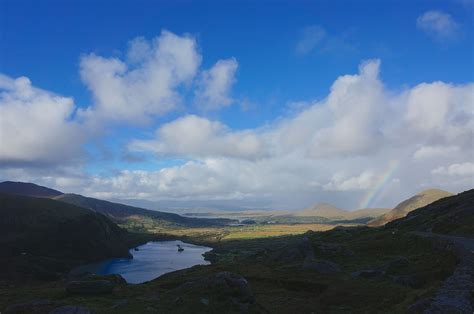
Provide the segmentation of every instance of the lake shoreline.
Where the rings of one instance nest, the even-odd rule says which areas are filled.
[[[121,276],[130,284],[138,284],[153,280],[167,273],[188,268],[197,265],[207,265],[211,263],[205,258],[205,254],[213,250],[211,247],[197,245],[179,240],[168,240],[150,241],[139,246],[134,247],[129,250],[130,258],[125,257],[111,258],[96,262],[86,264],[73,268],[68,275],[70,277],[79,277],[87,274],[104,275],[116,274]]]

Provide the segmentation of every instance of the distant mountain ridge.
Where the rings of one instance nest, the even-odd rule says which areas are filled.
[[[304,217],[320,217],[332,220],[352,220],[366,218],[374,218],[382,215],[386,213],[391,209],[387,208],[373,208],[361,209],[350,211],[338,208],[330,204],[326,203],[318,203],[312,207],[296,212],[293,216]]]
[[[423,207],[440,199],[454,195],[451,193],[443,190],[437,189],[427,189],[405,200],[400,203],[393,209],[384,215],[369,222],[368,225],[373,227],[380,226],[397,219],[405,217],[408,213],[418,208]]]
[[[76,194],[62,194],[62,195],[55,197],[56,200],[90,209],[94,211],[99,212],[109,217],[115,221],[120,222],[129,217],[134,216],[144,216],[180,225],[189,226],[208,226],[225,224],[233,221],[229,219],[210,219],[198,218],[184,217],[177,214],[158,211],[145,209],[107,201],[83,196]]]
[[[83,196],[78,194],[65,193],[42,186],[31,183],[6,181],[0,183],[0,193],[34,197],[48,198],[52,199],[84,208],[103,214],[110,218],[115,222],[120,223],[124,222],[128,218],[134,216],[139,216],[153,219],[157,221],[168,225],[172,224],[186,226],[190,227],[224,225],[236,221],[229,219],[212,219],[184,217],[177,214],[158,211],[145,209],[107,201]]]

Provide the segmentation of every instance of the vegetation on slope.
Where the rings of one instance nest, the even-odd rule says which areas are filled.
[[[1,274],[5,276],[15,276],[23,274],[28,274],[34,276],[55,278],[61,272],[67,271],[70,267],[87,262],[111,257],[128,256],[128,248],[138,240],[119,227],[102,214],[72,205],[50,199],[0,194],[0,244]]]
[[[378,218],[373,220],[368,223],[369,226],[381,226],[389,222],[406,216],[410,212],[416,209],[427,205],[433,202],[445,197],[452,196],[449,192],[437,189],[429,189],[423,191],[408,199],[400,203],[393,209],[384,215]]]

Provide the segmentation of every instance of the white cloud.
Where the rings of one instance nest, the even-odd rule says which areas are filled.
[[[300,111],[259,128],[246,130],[234,130],[218,121],[196,116],[186,116],[161,126],[152,140],[136,140],[128,147],[133,150],[150,151],[162,156],[184,156],[193,160],[193,171],[203,176],[198,179],[189,176],[175,167],[165,168],[175,174],[175,179],[180,185],[180,198],[187,194],[197,196],[205,184],[209,189],[203,194],[212,198],[248,197],[265,198],[269,200],[293,201],[300,206],[309,199],[334,201],[345,203],[352,197],[361,197],[384,179],[390,169],[396,172],[398,184],[392,186],[398,193],[383,193],[386,202],[389,197],[396,203],[395,195],[407,195],[424,188],[434,166],[450,160],[463,164],[472,158],[473,122],[474,84],[456,85],[440,82],[424,83],[399,91],[392,91],[386,88],[379,77],[380,61],[371,60],[361,64],[358,74],[340,76],[333,84],[328,96],[320,101],[313,102],[301,107]],[[436,185],[455,191],[468,188],[466,181],[454,181],[447,179]],[[161,195],[176,196],[171,184]],[[396,168],[387,167],[387,160],[398,160]],[[347,191],[343,200],[332,194]],[[154,186],[160,185],[164,179],[155,177]],[[211,183],[202,183],[212,177]],[[300,200],[293,199],[296,192]],[[235,176],[241,178],[236,183]]]
[[[346,178],[342,173],[336,173],[332,178],[330,182],[324,185],[324,189],[329,190],[343,191],[360,190],[366,190],[372,188],[372,187],[376,181],[376,175],[371,171],[363,171],[360,175],[352,177]]]
[[[357,74],[339,76],[332,85],[327,97],[304,105],[273,122],[254,129],[236,130],[215,119],[186,115],[157,127],[155,134],[151,139],[137,139],[127,144],[130,151],[153,152],[166,160],[173,157],[186,158],[183,165],[165,167],[158,171],[125,170],[92,176],[70,173],[29,172],[31,182],[35,178],[46,184],[98,197],[119,198],[230,200],[241,201],[255,199],[276,207],[303,207],[317,201],[328,201],[340,206],[352,207],[386,176],[388,160],[398,160],[400,166],[394,169],[398,183],[383,190],[383,206],[396,205],[400,195],[409,195],[432,182],[456,192],[473,186],[472,181],[456,174],[469,173],[472,159],[474,84],[455,85],[442,82],[424,83],[398,91],[389,90],[379,77],[380,63],[377,59],[362,63]],[[126,61],[87,55],[87,81],[97,100],[80,118],[101,121],[144,122],[146,118],[174,108],[179,101],[178,89],[196,79],[200,57],[195,52],[195,40],[189,37],[180,37],[166,32],[152,42],[139,38],[131,42]],[[77,156],[83,141],[84,128],[76,121],[72,99],[55,95],[32,87],[26,79],[15,80],[2,77],[1,118],[9,117],[0,127],[2,133],[0,149],[2,161],[34,163],[43,162],[57,162]],[[156,99],[152,97],[158,73],[164,74],[164,84]],[[25,180],[27,173],[14,171],[4,174],[4,178]],[[186,61],[179,61],[181,54],[170,47],[188,49]],[[170,108],[163,99],[174,100]],[[19,132],[26,136],[20,137],[11,132]],[[229,93],[220,94],[225,100]],[[164,45],[160,40],[173,43]],[[168,56],[163,60],[157,56]]]
[[[419,29],[425,32],[429,35],[436,40],[441,41],[448,41],[456,39],[458,36],[459,28],[459,24],[453,19],[451,15],[440,11],[431,10],[433,11],[428,11],[418,17],[416,22]]]
[[[73,99],[57,95],[32,86],[31,81],[25,77],[14,79],[4,75],[0,75],[0,160],[3,164],[33,166],[48,164],[68,163],[80,156],[81,152],[81,147],[85,139],[85,133],[81,126],[72,119],[75,108]]]
[[[238,67],[238,64],[235,58],[230,58],[232,59],[220,60],[210,69],[202,72],[198,88],[196,91],[196,103],[201,109],[208,110],[214,110],[231,105],[233,100],[230,96],[232,86],[235,82],[235,74]]]
[[[201,56],[198,52],[195,39],[189,36],[179,36],[165,30],[160,35],[149,42],[142,38],[138,38],[131,41],[128,52],[128,62],[115,58],[106,58],[92,54],[86,55],[81,58],[81,77],[94,96],[95,104],[83,113],[88,119],[119,121],[131,123],[141,123],[149,121],[151,117],[161,115],[177,107],[182,100],[177,90],[178,87],[191,81],[196,74],[201,61]]]
[[[130,144],[130,149],[136,151],[151,151],[161,155],[201,157],[224,156],[230,156],[240,158],[253,159],[264,156],[265,152],[263,142],[254,131],[231,131],[228,127],[217,121],[213,121],[193,115],[188,115],[166,124],[160,127],[156,132],[156,140],[146,141],[135,141]]]
[[[446,167],[444,166],[439,167],[433,170],[432,169],[432,174],[440,175],[457,176],[471,176],[471,183],[474,184],[474,163],[470,162],[467,162],[463,163],[458,163],[452,164]]]
[[[314,26],[309,26],[303,29],[301,33],[298,41],[296,45],[296,53],[301,55],[305,55],[311,52],[326,36],[326,32],[323,28],[319,26],[313,25]]]

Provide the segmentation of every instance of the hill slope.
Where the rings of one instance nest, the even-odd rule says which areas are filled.
[[[18,273],[29,273],[34,276],[50,272],[65,271],[71,267],[82,263],[114,257],[127,256],[129,247],[132,241],[129,233],[119,227],[103,215],[80,207],[49,199],[14,195],[0,194],[0,245],[2,249],[0,253],[0,273],[11,275]]]
[[[411,211],[406,217],[387,223],[386,228],[392,229],[394,228],[412,231],[416,231],[431,232],[439,234],[445,234],[467,236],[474,237],[474,189],[472,189],[453,196],[443,198],[418,209]]]
[[[96,212],[101,213],[109,217],[113,220],[119,222],[124,222],[129,218],[135,216],[142,216],[150,218],[167,225],[196,226],[203,226],[222,225],[233,221],[228,219],[207,219],[183,217],[177,214],[150,210],[102,200],[83,196],[76,194],[63,194],[54,198],[56,200],[82,207],[90,209]]]
[[[175,214],[145,209],[107,201],[83,196],[76,194],[67,194],[45,187],[30,183],[6,181],[0,184],[0,193],[12,194],[17,195],[48,198],[85,208],[104,214],[115,222],[120,223],[124,223],[131,222],[132,225],[150,225],[155,227],[160,226],[171,226],[175,225],[192,227],[201,226],[219,226],[228,224],[232,222],[236,222],[236,220],[226,219],[205,219],[185,217]],[[143,231],[140,226],[140,231]]]
[[[348,211],[341,209],[338,208],[330,204],[324,203],[319,203],[310,208],[305,209],[296,213],[295,212],[295,216],[304,217],[314,217],[314,216],[326,218],[331,219],[337,218],[341,218],[345,217],[346,214],[347,216]]]
[[[0,182],[0,193],[19,195],[35,197],[39,197],[50,198],[58,196],[63,194],[62,192],[52,189],[31,183],[17,182],[10,181]]]
[[[381,217],[373,220],[368,223],[369,226],[381,226],[389,222],[406,216],[410,212],[416,209],[427,205],[442,198],[447,197],[453,195],[446,191],[438,189],[429,189],[423,191],[408,199],[400,203],[393,209]]]

